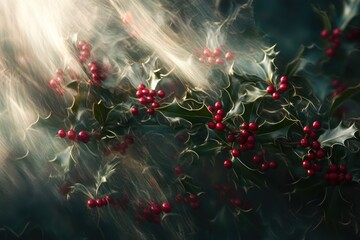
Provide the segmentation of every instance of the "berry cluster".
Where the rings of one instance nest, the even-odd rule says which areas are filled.
[[[58,68],[57,70],[56,68],[56,73],[54,77],[49,81],[49,87],[56,91],[59,95],[63,95],[65,91],[62,86],[64,83],[64,73],[62,69]]]
[[[150,90],[146,88],[144,84],[140,84],[136,93],[136,98],[138,98],[140,104],[144,105],[147,109],[147,111],[146,111],[148,115],[152,115],[155,113],[155,109],[160,107],[160,99],[164,98],[166,95],[165,91],[160,89],[160,90],[156,92],[156,90]],[[134,106],[130,109],[131,114],[134,116],[138,115],[139,111],[138,107]]]
[[[233,60],[235,55],[234,52],[229,51],[224,54],[223,51],[217,48],[218,49],[213,50],[213,51],[209,49],[205,49],[201,52],[203,53],[197,53],[195,54],[199,56],[199,62],[208,64],[209,65],[213,65],[213,64],[217,65],[221,65],[225,63],[225,60],[229,61]]]
[[[225,128],[226,127],[223,121],[226,114],[227,113],[223,110],[223,106],[221,102],[220,101],[216,101],[218,102],[215,102],[214,106],[208,106],[208,110],[214,115],[213,118],[214,121],[212,121],[208,122],[208,126],[210,129],[214,129],[218,131],[223,131]]]
[[[258,129],[258,125],[254,122],[244,122],[241,126],[241,130],[237,132],[229,134],[227,138],[228,142],[232,144],[233,147],[231,151],[231,155],[234,157],[239,157],[241,153],[242,152],[246,152],[246,151],[254,149],[255,145],[255,136],[256,132]],[[239,148],[235,147],[235,141],[236,139],[239,144]]]
[[[337,48],[338,50],[341,44],[341,40],[340,38],[342,34],[342,32],[340,28],[336,28],[331,32],[327,29],[322,30],[321,34],[320,34],[322,38],[327,39],[328,42],[331,43],[331,46],[327,48],[326,48],[325,52],[327,56],[331,57],[335,55]]]
[[[106,75],[104,69],[95,61],[90,61],[88,65],[88,69],[91,74],[92,78],[89,80],[90,84],[96,86],[100,86],[102,81],[103,81],[106,79]]]
[[[89,133],[87,131],[83,130],[76,134],[75,130],[71,129],[70,130],[66,132],[64,129],[60,129],[59,131],[58,129],[58,135],[61,139],[62,138],[68,137],[68,139],[73,141],[78,140],[84,143],[85,143],[89,142],[90,138]]]
[[[163,202],[161,205],[155,202],[151,201],[150,200],[150,204],[145,204],[147,203],[141,202],[137,203],[137,209],[135,215],[135,217],[139,223],[143,221],[143,218],[149,222],[160,223],[161,221],[161,213],[170,213],[172,210],[172,206],[171,202],[167,201]]]
[[[330,164],[328,167],[327,173],[324,175],[324,179],[326,180],[333,185],[337,185],[344,181],[348,182],[352,181],[352,177],[351,173],[348,173],[344,164],[337,166],[334,164]]]
[[[308,176],[312,176],[316,174],[316,172],[318,172],[322,171],[322,166],[314,162],[316,159],[319,160],[323,159],[326,155],[326,153],[325,149],[321,148],[321,144],[317,141],[318,137],[318,135],[315,131],[315,130],[319,130],[321,127],[321,123],[318,121],[314,121],[311,127],[307,125],[303,128],[303,132],[305,135],[300,141],[299,143],[302,148],[310,148],[302,163],[302,167],[306,170],[307,170],[307,174]]]
[[[287,76],[281,76],[280,80],[280,84],[277,89],[272,85],[269,85],[266,89],[266,93],[271,95],[273,99],[279,99],[280,97],[280,93],[282,93],[288,90],[288,80]]]
[[[338,80],[334,79],[336,80],[333,80],[331,84],[335,91],[333,92],[332,92],[331,96],[334,97],[338,96],[340,94],[347,89],[347,86],[346,85],[342,83]]]
[[[134,140],[132,136],[126,135],[123,140],[122,142],[119,142],[113,145],[113,150],[117,152],[118,152],[123,155],[126,154],[126,149],[127,151],[128,146],[134,143]]]
[[[77,43],[76,47],[79,52],[79,54],[78,59],[81,64],[85,63],[90,57],[92,48],[91,44],[90,44],[84,40],[81,40]]]
[[[105,197],[96,199],[88,199],[87,203],[88,207],[93,208],[98,207],[102,207],[115,202],[110,195],[106,195]]]
[[[177,194],[175,197],[175,201],[179,203],[190,204],[190,207],[193,209],[198,209],[200,206],[201,205],[200,200],[198,196],[194,194],[189,194],[188,197],[184,197],[180,194]]]
[[[277,162],[274,160],[269,161],[265,161],[265,153],[263,150],[257,153],[257,154],[253,156],[252,161],[256,164],[261,164],[261,170],[266,171],[270,169],[274,169],[277,168]]]

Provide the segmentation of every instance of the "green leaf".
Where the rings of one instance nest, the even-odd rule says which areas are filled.
[[[291,120],[291,119],[285,117],[280,121],[274,124],[270,124],[267,122],[260,126],[257,132],[257,135],[260,135],[272,133],[279,130],[283,129],[290,126],[296,122],[295,120]]]
[[[342,30],[346,29],[347,25],[351,22],[351,20],[359,14],[359,10],[360,2],[359,0],[345,0],[344,3],[343,12],[339,21],[338,25]]]
[[[208,110],[206,106],[202,103],[200,108],[188,108],[183,106],[176,100],[174,100],[174,101],[166,106],[156,109],[160,112],[166,117],[175,118],[182,118],[194,124],[195,123],[206,122],[206,119],[212,119],[212,115]]]
[[[360,91],[360,84],[357,85],[352,87],[350,87],[348,88],[339,95],[334,98],[331,105],[330,111],[331,115],[342,103],[356,94],[358,94]]]
[[[111,109],[111,108],[106,107],[103,101],[101,100],[98,102],[93,104],[93,109],[94,118],[98,121],[101,126],[104,126],[106,122],[107,118],[108,115]]]
[[[53,162],[59,165],[63,168],[64,172],[68,172],[70,168],[71,162],[73,161],[72,152],[74,146],[72,145],[73,146],[68,146],[67,148],[56,155],[54,159],[50,160],[50,162]]]
[[[186,192],[191,193],[197,195],[201,192],[201,187],[199,187],[197,183],[195,183],[194,179],[189,176],[184,176],[184,177],[180,179],[180,182],[183,186]]]
[[[358,130],[355,126],[354,124],[347,128],[342,126],[342,125],[341,121],[340,123],[336,128],[327,130],[322,134],[320,135],[318,140],[321,144],[323,146],[330,146],[330,147],[336,144],[340,145],[345,146],[345,141],[348,139],[355,137],[355,134]]]
[[[326,29],[330,30],[331,28],[331,23],[329,18],[326,12],[321,10],[319,7],[313,5],[313,8],[315,12],[319,15],[323,23],[324,27],[324,29]]]
[[[237,175],[239,175],[240,179],[245,180],[243,181],[247,183],[249,182],[253,183],[250,185],[254,185],[259,188],[262,188],[266,186],[263,174],[258,171],[254,169],[249,168],[247,165],[240,160],[234,162],[234,166],[233,167]]]

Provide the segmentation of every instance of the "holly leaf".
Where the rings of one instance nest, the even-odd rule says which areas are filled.
[[[206,106],[202,103],[200,107],[196,107],[192,108],[191,109],[190,104],[186,104],[188,107],[183,106],[179,101],[175,99],[173,102],[163,107],[158,108],[157,111],[161,112],[165,117],[170,118],[181,118],[186,120],[192,123],[192,124],[196,123],[205,122],[205,119],[212,119],[212,115],[208,110]]]
[[[93,104],[93,108],[92,109],[94,117],[99,123],[102,126],[104,126],[108,115],[111,109],[111,108],[106,107],[102,99],[98,102]]]
[[[349,23],[355,16],[359,14],[359,10],[360,2],[359,0],[345,0],[344,3],[343,13],[342,14],[340,20],[339,18],[338,26],[343,30],[346,28]]]
[[[354,95],[360,92],[360,84],[357,85],[352,87],[350,87],[348,88],[339,95],[334,98],[331,105],[330,112],[331,113],[332,113],[344,102],[348,99],[352,97]]]
[[[284,117],[281,121],[274,123],[273,124],[265,121],[263,125],[260,126],[257,132],[257,135],[267,134],[272,133],[279,130],[284,129],[290,126],[296,122],[295,120],[290,119],[286,117]]]
[[[345,146],[345,142],[347,139],[354,138],[355,134],[358,130],[355,126],[355,124],[353,124],[349,127],[347,128],[342,126],[342,125],[341,121],[340,123],[336,128],[327,130],[322,134],[320,135],[318,140],[321,144],[323,146],[330,146],[330,147],[337,144],[344,146]]]
[[[201,187],[199,187],[197,183],[195,183],[194,179],[188,176],[184,176],[184,177],[180,179],[180,182],[183,186],[186,192],[191,193],[195,195],[198,195],[201,191]]]
[[[68,146],[67,148],[56,155],[54,159],[50,160],[50,162],[53,162],[59,165],[63,168],[64,172],[68,172],[70,168],[71,161],[73,160],[72,153],[73,146]]]

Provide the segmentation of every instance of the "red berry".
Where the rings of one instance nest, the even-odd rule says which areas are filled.
[[[224,167],[228,169],[232,168],[233,164],[232,161],[228,160],[225,160],[223,164],[224,164]]]
[[[177,175],[181,175],[183,173],[183,169],[179,166],[176,166],[174,169],[175,174]]]
[[[300,146],[304,148],[305,148],[309,146],[309,142],[307,138],[302,138],[300,141]]]
[[[154,90],[150,90],[149,92],[149,96],[154,97],[156,96],[156,91]]]
[[[49,86],[53,89],[55,89],[59,87],[59,85],[58,81],[54,80],[56,79],[51,79],[49,82]]]
[[[281,92],[284,92],[288,90],[288,85],[286,84],[280,84],[279,89],[277,89]]]
[[[198,202],[191,202],[190,205],[191,208],[194,209],[198,209],[200,207],[200,203]]]
[[[162,211],[166,213],[170,213],[172,209],[172,204],[170,202],[166,201],[167,202],[163,202],[162,205]]]
[[[345,177],[344,173],[339,173],[338,176],[338,181],[341,182],[343,181]]]
[[[247,141],[248,144],[254,144],[255,143],[255,139],[254,136],[248,136]]]
[[[330,164],[328,167],[328,171],[331,173],[332,172],[336,172],[337,170],[337,166],[334,164]]]
[[[280,79],[280,83],[283,84],[287,84],[288,83],[288,79],[287,76],[282,76]]]
[[[213,52],[213,56],[216,57],[221,55],[222,53],[223,52],[219,49],[215,49]]]
[[[249,130],[254,132],[257,131],[258,127],[258,125],[254,122],[250,122],[249,125]]]
[[[88,207],[93,208],[97,206],[97,202],[93,199],[89,199],[87,202]]]
[[[222,122],[223,118],[221,115],[216,114],[214,117],[215,122]]]
[[[207,57],[211,56],[212,54],[210,49],[204,49],[203,54]]]
[[[228,142],[234,142],[235,140],[235,139],[234,135],[228,135],[227,138]]]
[[[315,157],[315,153],[311,151],[307,153],[307,159],[309,160],[313,160]]]
[[[307,160],[306,160],[302,162],[302,167],[305,169],[310,169],[311,167],[311,162]]]
[[[318,135],[313,131],[311,131],[311,133],[309,135],[310,138],[314,139],[318,139]]]
[[[223,106],[221,102],[219,101],[215,102],[215,105],[214,105],[216,109],[222,109]]]
[[[316,157],[319,159],[321,159],[325,157],[326,155],[326,151],[324,149],[320,149],[316,151]]]
[[[211,56],[207,58],[207,62],[210,64],[212,64],[214,62],[215,58]]]
[[[79,40],[77,44],[77,47],[79,50],[83,48],[82,47],[87,43],[85,40]]]
[[[269,167],[267,162],[263,162],[261,165],[261,169],[264,171],[266,171],[268,168]]]
[[[215,129],[218,131],[223,131],[225,129],[225,125],[223,123],[219,122],[217,124],[216,122]]]
[[[154,108],[148,108],[147,111],[148,116],[149,115],[153,115],[155,112]]]
[[[147,103],[153,103],[154,101],[154,97],[148,96],[146,97]]]
[[[99,69],[98,69],[97,65],[92,65],[89,70],[90,70],[91,73],[94,74],[98,73]]]
[[[352,174],[350,173],[346,173],[345,176],[345,181],[350,182],[348,181],[352,181]]]
[[[149,90],[145,88],[141,90],[141,93],[146,96],[149,95]]]
[[[152,203],[150,208],[152,212],[156,215],[159,215],[160,214],[162,210],[160,206],[156,203]]]
[[[338,179],[338,174],[334,172],[330,172],[332,173],[329,173],[329,180],[333,182],[336,182]]]
[[[208,126],[210,129],[214,129],[216,126],[217,125],[213,122],[208,122]]]
[[[339,171],[345,173],[346,171],[346,165],[342,164],[339,166]]]
[[[182,194],[177,194],[175,197],[175,201],[178,202],[182,202],[183,200],[182,196],[180,195]]]
[[[190,194],[189,197],[189,201],[192,202],[198,202],[198,197],[196,195],[192,194]]]
[[[322,30],[320,35],[321,35],[322,38],[327,38],[329,35],[329,31],[327,29],[323,29],[325,30]]]
[[[155,108],[159,108],[160,106],[160,104],[159,103],[154,101],[152,104],[152,106],[155,110]]]
[[[90,138],[88,132],[84,130],[83,130],[79,132],[77,137],[79,141],[84,142],[82,143],[86,143],[89,142]]]
[[[335,55],[335,50],[332,48],[327,48],[326,51],[326,55],[329,57],[331,57]]]
[[[110,204],[114,203],[115,198],[114,200],[110,195],[106,195],[105,198],[104,198],[107,203]]]
[[[139,102],[144,105],[148,104],[147,103],[147,99],[144,97],[140,97]]]
[[[205,62],[205,58],[203,57],[199,57],[198,61],[199,59],[199,62],[203,62],[201,63]]]
[[[253,157],[253,162],[256,163],[260,163],[261,161],[261,160],[260,156],[256,155],[254,156]]]
[[[333,34],[335,37],[339,37],[342,33],[341,29],[340,28],[336,28],[333,30]]]
[[[101,198],[96,200],[97,207],[101,207],[107,205],[107,203],[105,199]]]
[[[269,162],[269,166],[271,169],[275,169],[277,166],[277,162],[274,160],[273,160]]]
[[[241,126],[242,129],[244,130],[248,130],[249,128],[249,124],[246,122],[244,122]]]
[[[249,137],[249,132],[246,130],[241,130],[239,131],[241,138],[242,136],[245,140],[246,139]]]
[[[66,131],[62,129],[58,130],[58,136],[61,138],[65,138],[66,136]]]
[[[270,85],[266,88],[266,93],[271,94],[272,94],[276,91],[275,90],[274,86]]]
[[[219,115],[223,117],[225,116],[225,111],[223,109],[219,109],[218,111],[217,109],[216,115]]]
[[[234,150],[233,148],[231,152],[232,156],[236,157],[240,156],[240,150],[236,148],[234,148]]]
[[[310,126],[306,125],[303,129],[303,132],[306,134],[310,134],[311,133],[311,129]]]
[[[68,139],[73,140],[77,139],[76,138],[76,132],[72,129],[70,129],[67,133]]]
[[[81,49],[84,51],[89,51],[89,53],[92,49],[92,47],[89,43],[85,43],[82,47]]]
[[[316,173],[314,169],[308,169],[307,171],[307,175],[310,176],[314,176],[315,174]]]
[[[138,113],[138,108],[134,106],[132,107],[131,107],[130,111],[133,116],[134,116],[138,115],[139,111]]]
[[[221,58],[217,58],[215,61],[215,63],[216,65],[220,65],[224,63],[224,60]]]
[[[167,95],[166,94],[164,90],[160,90],[157,92],[158,96],[158,97],[163,98]]]
[[[315,171],[318,172],[322,171],[323,167],[322,169],[322,166],[315,163],[314,166],[313,165]]]
[[[142,90],[146,88],[147,87],[143,84],[141,84],[138,86],[138,90]]]
[[[315,141],[311,142],[311,148],[315,150],[319,149],[320,147],[320,143],[318,141]]]
[[[213,106],[209,106],[207,107],[210,112],[213,113],[214,113],[215,109]]]
[[[227,52],[225,55],[226,60],[232,60],[233,59],[235,54],[232,52]]]
[[[276,100],[279,99],[280,99],[280,93],[276,91],[272,94],[272,98]]]
[[[314,129],[320,129],[321,127],[321,123],[320,122],[316,120],[317,121],[314,121],[312,125]]]
[[[333,79],[335,80],[332,80],[331,84],[334,89],[335,87],[335,89],[340,87],[341,86],[341,82],[339,80]]]

